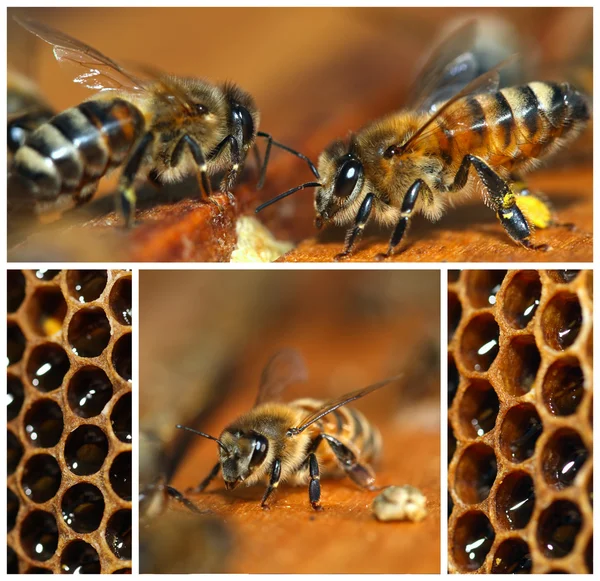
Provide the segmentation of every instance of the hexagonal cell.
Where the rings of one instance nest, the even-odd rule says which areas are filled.
[[[118,279],[114,284],[111,290],[109,302],[114,317],[123,325],[132,326],[132,281],[130,277],[125,276]]]
[[[564,428],[556,431],[546,443],[542,455],[542,463],[544,478],[547,483],[560,490],[572,485],[580,469],[588,458],[589,454],[579,434],[574,430]]]
[[[112,353],[112,362],[118,374],[125,380],[131,382],[132,380],[132,337],[130,332],[120,337],[115,344]]]
[[[56,459],[52,456],[48,454],[38,454],[28,459],[25,465],[21,480],[21,485],[26,496],[32,501],[36,503],[43,503],[54,497],[60,487],[61,481],[61,470]]]
[[[23,447],[17,436],[9,429],[7,432],[7,473],[9,476],[14,473],[18,466],[23,454]]]
[[[452,552],[455,564],[462,572],[474,572],[482,566],[493,544],[495,537],[494,530],[486,516],[480,512],[468,512],[457,519],[454,529],[453,541],[450,549]]]
[[[580,331],[582,323],[582,313],[580,304],[576,294],[569,292],[560,292],[555,295],[546,306],[542,314],[541,323],[545,341],[553,349],[559,351],[565,350],[575,342]]]
[[[132,398],[131,393],[125,393],[115,405],[111,414],[111,422],[114,434],[121,441],[127,443],[131,443],[132,439]]]
[[[81,483],[73,486],[66,491],[62,499],[61,507],[63,519],[68,526],[76,532],[81,533],[89,533],[97,530],[102,520],[104,512],[105,504],[103,495],[97,487],[88,483]]]
[[[7,312],[12,313],[17,311],[25,298],[26,282],[24,275],[20,270],[7,270]]]
[[[49,392],[59,388],[62,384],[64,377],[69,370],[70,366],[70,362],[66,352],[58,344],[52,343],[46,343],[36,346],[31,353],[27,362],[27,375],[32,385],[42,392]]]
[[[530,404],[520,404],[510,409],[507,413],[502,424],[500,436],[500,445],[503,455],[512,462],[518,463],[522,462],[531,457],[534,453],[536,443],[543,430],[542,422],[534,406]]]
[[[77,300],[82,303],[90,302],[99,298],[106,287],[107,279],[107,271],[103,270],[72,270],[67,273],[66,279],[70,294]]]
[[[61,572],[71,574],[96,574],[101,573],[101,566],[97,551],[89,544],[81,540],[75,540],[68,544],[61,554]]]
[[[555,282],[560,283],[568,283],[573,281],[577,277],[581,270],[548,270],[546,272],[551,279]]]
[[[35,333],[42,336],[49,337],[55,336],[62,331],[63,322],[67,312],[67,305],[65,300],[59,287],[50,286],[38,288],[30,299],[28,303],[27,313],[30,326]]]
[[[456,493],[462,501],[468,504],[478,504],[487,498],[496,478],[497,472],[497,464],[494,450],[490,447],[481,443],[476,443],[464,449],[461,455],[456,468],[455,475],[454,489]]]
[[[11,421],[17,417],[20,411],[24,401],[24,392],[21,380],[16,376],[9,373],[7,376],[7,420]]]
[[[448,359],[448,407],[451,406],[455,396],[458,389],[460,379],[453,356],[449,352]]]
[[[9,322],[7,324],[7,365],[10,366],[20,361],[25,350],[26,342],[25,338],[19,326],[16,322]]]
[[[526,542],[520,539],[507,539],[500,544],[497,549],[492,560],[492,574],[527,574],[531,573],[532,567],[532,560],[530,551]]]
[[[93,366],[87,366],[80,369],[74,374],[69,383],[67,396],[69,404],[74,413],[81,417],[86,418],[93,417],[99,415],[112,397],[113,391],[113,387],[106,373],[100,368]]]
[[[7,531],[10,532],[14,527],[16,523],[17,518],[20,505],[18,497],[10,488],[7,488]]]
[[[555,361],[549,368],[546,373],[544,378],[542,391],[544,403],[553,414],[559,416],[566,416],[575,413],[584,395],[584,375],[577,357],[566,357]]]
[[[534,384],[541,360],[541,357],[533,336],[519,336],[512,339],[510,343],[505,350],[500,369],[500,373],[503,381],[505,390],[510,394],[516,397],[519,397],[529,392]]]
[[[60,270],[43,269],[40,269],[32,271],[37,279],[47,281],[53,280],[60,272]]]
[[[462,396],[459,407],[459,412],[462,429],[470,437],[475,437],[482,436],[494,428],[499,409],[499,400],[492,386],[486,380],[475,380],[470,382]]]
[[[494,361],[499,350],[499,338],[500,334],[498,326],[495,320],[491,314],[484,314],[477,316],[470,320],[462,335],[461,340],[460,350],[462,361],[469,369],[479,372],[484,372],[488,370]]]
[[[537,539],[540,549],[547,558],[560,558],[566,556],[572,551],[582,524],[582,517],[579,508],[573,502],[562,500],[554,502],[540,514],[537,530]]]
[[[63,430],[64,425],[62,412],[59,405],[52,400],[44,398],[36,401],[28,410],[25,415],[24,422],[25,431],[31,444],[36,447],[49,448],[55,446],[60,440]]]
[[[111,485],[115,493],[124,500],[131,501],[132,497],[132,456],[131,452],[123,452],[115,458],[110,469],[109,476]]]
[[[58,529],[53,515],[47,512],[40,510],[35,510],[27,515],[20,527],[20,537],[21,545],[26,554],[32,559],[39,561],[46,561],[54,555],[58,544]]]
[[[461,318],[462,314],[462,307],[459,299],[457,294],[449,290],[448,295],[448,340],[451,340],[457,328]]]
[[[526,327],[533,318],[540,303],[542,286],[539,275],[536,271],[520,271],[513,277],[505,290],[502,307],[504,316],[507,322],[513,327],[517,329],[522,329]]]
[[[14,550],[7,544],[7,574],[19,574],[19,563],[18,558]]]
[[[132,552],[132,540],[131,536],[132,530],[132,517],[131,510],[120,510],[111,516],[107,524],[105,534],[106,541],[111,550],[117,558],[130,561]]]
[[[92,307],[79,310],[70,321],[68,333],[68,339],[74,353],[82,357],[96,357],[100,355],[108,345],[111,335],[111,329],[110,324],[102,308],[98,307]]]
[[[100,428],[90,425],[85,425],[78,428],[70,434],[66,442],[64,452],[65,458],[67,465],[72,472],[78,475],[87,475],[96,473],[101,467],[108,453],[108,442],[105,434]]]
[[[535,492],[533,480],[530,475],[522,471],[517,471],[509,474],[505,477],[498,488],[496,495],[495,508],[498,522],[503,528],[513,530],[525,528],[531,518],[534,509],[535,501]]]
[[[477,308],[483,308],[495,305],[496,301],[496,296],[500,289],[503,281],[506,274],[506,270],[482,270],[480,271],[469,271],[465,272],[466,282],[467,296],[472,305]]]

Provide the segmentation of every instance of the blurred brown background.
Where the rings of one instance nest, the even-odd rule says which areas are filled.
[[[517,27],[527,67],[537,71],[535,78],[569,80],[591,89],[591,68],[592,8],[433,9],[413,8],[373,9],[349,8],[204,8],[198,9],[70,8],[19,11],[74,35],[120,62],[149,63],[174,74],[199,76],[214,81],[232,80],[253,94],[262,112],[261,128],[315,159],[327,144],[383,114],[401,107],[421,62],[439,41],[445,28],[455,19],[478,17],[501,17]],[[532,260],[589,260],[591,256],[591,176],[591,129],[579,146],[559,154],[545,171],[537,172],[532,184],[550,193],[562,220],[573,222],[582,230],[576,234],[557,229],[539,235],[541,241],[552,244],[553,251],[542,255],[518,249],[502,231],[491,211],[475,199],[462,211],[450,210],[440,223],[432,225],[418,216],[411,232],[412,242],[398,260],[487,260],[507,259]],[[225,254],[197,233],[199,204],[192,204],[187,190],[188,203],[163,203],[171,194],[151,192],[152,203],[141,206],[144,225],[125,237],[107,225],[115,216],[91,223],[93,237],[86,251],[91,259],[185,260],[225,260],[235,244],[234,220],[216,230],[225,242]],[[39,82],[42,93],[59,110],[73,106],[91,93],[75,85],[54,59],[50,47],[22,29],[10,18],[17,11],[10,9],[8,33],[8,66],[28,73]],[[270,210],[261,217],[280,238],[308,242],[289,256],[289,260],[329,260],[340,250],[344,232],[334,231],[315,239],[312,193],[304,192]],[[254,179],[235,191],[243,213],[251,213],[258,202],[312,178],[304,163],[280,151],[274,151],[266,186],[261,193],[254,192]],[[79,260],[90,227],[62,233],[66,240],[61,246],[54,232],[18,250],[15,259],[46,245],[44,253]],[[355,259],[369,260],[387,243],[388,231],[369,236]],[[204,252],[184,251],[178,241],[184,234],[205,247]],[[112,210],[112,202],[94,207],[100,216]],[[112,191],[115,180],[104,182],[101,191]],[[78,219],[91,217],[93,207],[87,207]],[[184,223],[195,217],[194,229]],[[158,237],[163,243],[151,245]]]
[[[429,516],[421,523],[379,523],[372,516],[370,505],[376,493],[362,491],[346,479],[322,481],[322,514],[310,509],[306,487],[279,486],[270,511],[261,510],[262,486],[226,492],[220,476],[204,493],[190,496],[198,507],[212,514],[198,517],[171,500],[169,512],[177,511],[179,521],[187,517],[197,519],[196,541],[181,541],[188,551],[180,550],[177,558],[153,554],[151,566],[142,560],[143,571],[262,573],[434,573],[439,571],[440,490],[439,389],[439,273],[431,271],[387,272],[365,271],[285,271],[177,272],[147,271],[140,273],[140,430],[158,436],[165,444],[166,462],[155,471],[163,471],[179,491],[195,485],[209,472],[218,457],[215,443],[174,429],[178,422],[218,436],[225,426],[254,404],[262,368],[275,352],[288,346],[298,349],[306,359],[310,379],[306,383],[293,385],[284,396],[284,402],[303,397],[328,399],[403,371],[404,379],[354,404],[383,432],[384,454],[376,475],[379,485],[410,484],[419,487],[427,497]],[[152,537],[165,538],[178,533],[159,517],[149,529],[142,528],[143,544],[152,546]],[[217,548],[208,543],[204,527],[216,527],[225,540]],[[214,552],[222,556],[214,564]]]

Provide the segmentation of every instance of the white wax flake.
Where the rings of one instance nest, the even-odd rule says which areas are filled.
[[[418,488],[408,485],[402,486],[391,486],[384,489],[374,500],[372,506],[373,511],[377,519],[381,521],[390,521],[394,520],[418,522],[423,520],[427,514],[426,502],[426,498]]]

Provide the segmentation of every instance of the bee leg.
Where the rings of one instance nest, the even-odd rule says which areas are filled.
[[[353,451],[344,444],[332,436],[324,433],[323,437],[328,443],[334,454],[351,480],[361,487],[371,490],[379,489],[373,484],[375,479],[371,469],[368,465],[364,465],[359,463],[357,458]]]
[[[308,458],[310,476],[309,489],[309,500],[313,509],[318,510],[322,510],[320,503],[321,490],[320,485],[320,475],[318,461],[315,453],[311,453]]]
[[[362,203],[356,216],[354,226],[347,232],[344,250],[335,256],[333,260],[338,261],[348,256],[349,256],[357,240],[361,236],[369,218],[373,206],[374,194],[368,193]]]
[[[530,225],[539,229],[544,229],[550,227],[563,227],[572,231],[577,229],[574,223],[560,223],[550,200],[541,192],[537,191],[535,192],[531,191],[523,181],[517,179],[511,185],[512,190],[516,196],[516,204],[525,216]]]
[[[173,498],[185,506],[190,510],[197,513],[202,513],[202,511],[188,499],[179,491],[173,487],[167,485],[166,488],[168,494]]]
[[[128,228],[133,225],[135,217],[135,208],[137,197],[133,185],[136,176],[139,170],[145,155],[154,138],[153,133],[146,133],[137,144],[133,153],[129,158],[119,180],[118,197],[121,212],[124,218],[125,224]]]
[[[468,154],[463,159],[462,163],[456,175],[451,189],[455,191],[462,189],[467,181],[470,167],[473,166],[489,195],[493,207],[496,211],[497,216],[505,230],[513,240],[525,247],[534,250],[548,250],[547,245],[536,246],[531,243],[530,238],[531,232],[529,224],[516,202],[516,196],[507,182],[503,179],[478,157]]]
[[[400,218],[392,234],[387,252],[379,254],[375,257],[377,261],[388,258],[394,253],[394,249],[399,245],[405,233],[409,228],[413,210],[416,202],[421,191],[425,191],[430,192],[430,189],[422,179],[418,179],[409,189],[405,195],[401,208]]]
[[[187,489],[186,492],[191,493],[196,493],[204,491],[210,483],[218,474],[222,465],[218,461],[206,478],[195,487]]]
[[[267,500],[272,493],[277,487],[279,483],[281,475],[281,460],[277,458],[274,462],[269,483],[261,502],[261,507],[264,509],[268,509],[270,508],[266,503]]]
[[[180,138],[172,152],[170,162],[171,167],[176,167],[180,162],[187,145],[193,157],[198,169],[200,176],[200,181],[201,189],[209,200],[212,195],[212,191],[207,171],[207,164],[205,156],[200,145],[190,135],[186,134]]]

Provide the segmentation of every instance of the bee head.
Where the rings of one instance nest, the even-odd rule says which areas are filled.
[[[243,432],[238,430],[232,431],[226,430],[220,437],[225,447],[220,448],[220,461],[224,480],[227,489],[232,489],[245,480],[265,461],[269,447],[268,440],[263,436],[253,431]]]
[[[227,84],[224,88],[225,95],[230,108],[229,121],[229,128],[230,134],[236,137],[246,152],[255,141],[259,124],[259,113],[255,103],[250,95],[235,85]]]

